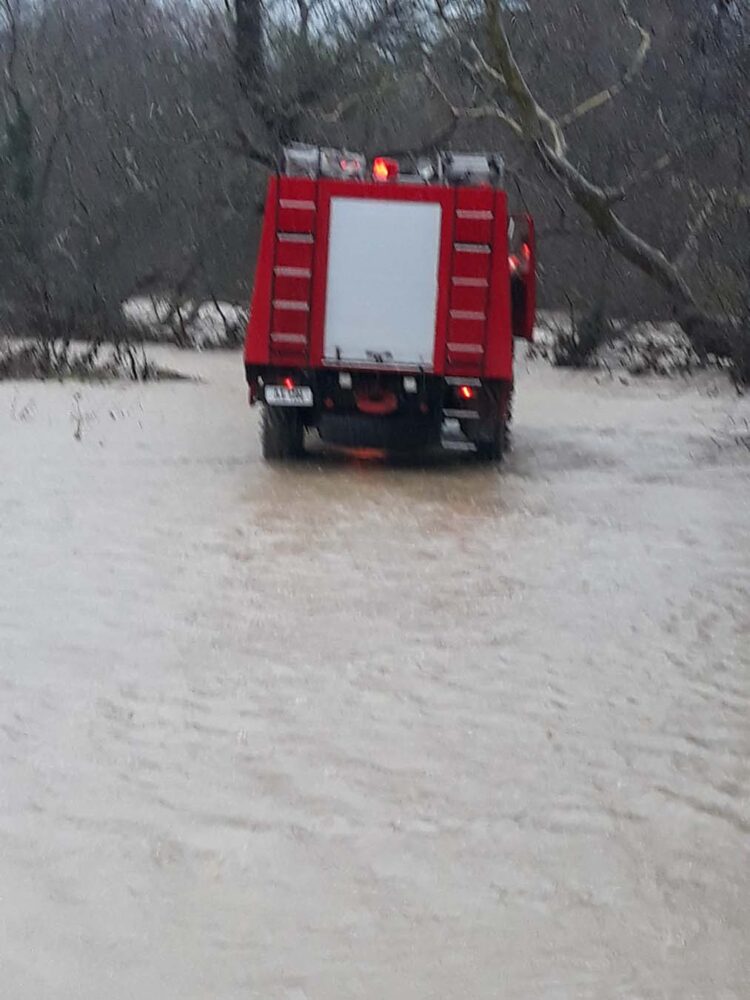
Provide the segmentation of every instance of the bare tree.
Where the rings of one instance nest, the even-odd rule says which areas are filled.
[[[426,72],[457,122],[499,121],[530,154],[549,179],[568,195],[589,220],[595,233],[631,264],[659,285],[668,295],[688,336],[700,352],[731,353],[735,342],[735,317],[719,319],[706,309],[680,266],[687,261],[709,220],[718,197],[727,197],[727,190],[703,192],[695,217],[689,221],[683,245],[673,260],[623,221],[620,208],[627,199],[641,196],[645,183],[652,177],[669,169],[676,180],[675,166],[680,163],[693,144],[726,134],[726,122],[716,115],[708,129],[703,121],[698,135],[676,144],[644,168],[633,171],[615,186],[605,186],[592,179],[591,173],[580,165],[580,155],[571,154],[567,131],[620,96],[642,73],[652,44],[652,33],[635,18],[626,3],[621,4],[622,13],[636,38],[633,56],[619,79],[576,102],[571,110],[555,114],[541,103],[516,57],[505,22],[507,15],[502,0],[483,0],[479,11],[474,5],[438,3],[436,15],[463,54],[462,63],[474,82],[481,99],[462,107],[449,97],[431,65]],[[473,29],[468,54],[463,33],[468,20]],[[746,195],[735,188],[730,196],[740,203]]]
[[[588,11],[547,0],[369,0],[352,5],[330,0],[143,0],[0,0],[0,290],[4,312],[25,329],[47,330],[46,335],[117,336],[124,301],[133,295],[165,297],[183,318],[200,299],[247,300],[266,177],[290,138],[406,155],[443,147],[491,147],[505,152],[511,195],[540,219],[544,304],[559,307],[569,296],[584,303],[607,242],[617,253],[607,271],[611,309],[655,315],[670,301],[698,345],[727,347],[727,317],[739,316],[746,298],[745,219],[750,201],[747,106],[749,25],[741,3],[710,5],[694,0],[598,0]]]

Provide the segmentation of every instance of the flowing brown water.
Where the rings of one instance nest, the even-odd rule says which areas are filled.
[[[259,458],[256,417],[247,416],[238,360],[217,355],[191,360],[205,382],[133,388],[56,386],[0,385],[0,995],[18,1000],[193,1000],[381,998],[659,998],[725,1000],[750,997],[750,461],[746,403],[694,383],[619,384],[534,367],[520,376],[514,453],[500,474],[460,454],[415,466],[320,454],[289,468],[266,467]]]

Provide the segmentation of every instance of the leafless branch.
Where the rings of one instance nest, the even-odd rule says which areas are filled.
[[[666,151],[645,168],[629,178],[623,187],[626,192],[642,185],[649,181],[667,169],[676,165],[693,147],[704,142],[708,143],[723,133],[723,123],[715,122],[710,128],[698,131],[689,136],[684,140],[675,144],[673,148]]]
[[[462,120],[475,121],[491,118],[497,119],[507,126],[521,139],[524,134],[523,129],[520,123],[504,112],[500,107],[493,103],[465,108],[459,108],[452,103],[440,81],[435,69],[426,61],[423,69],[424,75],[435,91],[440,97],[452,116],[456,124]]]
[[[700,237],[708,224],[715,211],[718,200],[716,194],[712,192],[707,197],[689,226],[687,237],[682,249],[675,258],[675,264],[679,267],[684,267],[697,249]]]
[[[641,37],[640,44],[628,68],[620,80],[608,87],[601,90],[580,103],[566,115],[559,119],[560,125],[565,128],[591,112],[600,108],[621,94],[641,72],[652,45],[652,35],[631,15],[628,6],[623,0],[622,9],[626,19],[633,28],[638,31]]]
[[[36,193],[36,210],[39,214],[43,209],[54,167],[56,155],[67,126],[70,109],[66,105],[62,88],[57,81],[56,119],[53,126],[51,135],[48,141],[47,148],[42,159],[42,167]]]
[[[309,34],[309,26],[311,10],[309,0],[296,0],[299,18],[299,29],[301,37],[306,40]]]
[[[2,0],[1,10],[7,25],[9,36],[9,49],[4,74],[8,90],[14,100],[16,111],[22,107],[22,102],[16,76],[16,65],[19,46],[17,17],[15,3],[11,0]]]
[[[236,123],[232,131],[235,144],[228,144],[228,148],[243,155],[247,160],[272,171],[276,166],[276,161],[269,151],[256,142],[253,138],[241,124]]]
[[[485,0],[490,57],[487,62],[493,71],[500,74],[519,112],[519,119],[525,139],[531,143],[540,162],[549,173],[564,184],[571,196],[589,217],[598,233],[608,241],[622,256],[656,281],[682,306],[694,308],[696,304],[692,291],[680,272],[661,251],[647,243],[625,225],[614,212],[613,205],[622,195],[621,191],[610,191],[593,183],[569,160],[563,131],[558,122],[539,106],[514,57],[504,25],[500,8],[500,0]]]

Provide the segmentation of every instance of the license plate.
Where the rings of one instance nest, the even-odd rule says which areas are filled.
[[[265,399],[267,404],[273,406],[300,407],[309,407],[313,406],[313,392],[311,388],[307,386],[300,386],[289,388],[282,386],[266,386],[265,391]]]

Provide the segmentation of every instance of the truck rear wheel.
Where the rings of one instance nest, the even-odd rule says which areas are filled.
[[[490,427],[488,433],[475,441],[478,456],[482,461],[491,462],[500,462],[504,455],[506,440],[506,424],[502,418],[497,418]]]
[[[304,453],[304,426],[299,412],[293,409],[288,409],[266,406],[263,409],[261,430],[262,452],[265,460],[284,460],[299,457]]]

